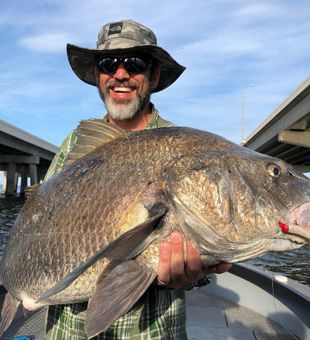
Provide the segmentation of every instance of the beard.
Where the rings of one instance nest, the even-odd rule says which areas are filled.
[[[124,120],[131,119],[134,117],[149,103],[151,94],[150,91],[150,83],[147,81],[147,85],[143,92],[142,92],[135,98],[131,100],[125,101],[124,100],[118,101],[113,99],[108,95],[108,91],[104,93],[98,85],[99,94],[105,105],[107,112],[113,119],[118,120]],[[108,89],[114,86],[123,85],[130,87],[132,87],[129,82],[122,82],[116,81],[112,83],[114,84],[109,84]]]

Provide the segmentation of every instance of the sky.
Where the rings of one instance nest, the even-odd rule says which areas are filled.
[[[98,32],[103,24],[124,19],[133,19],[151,28],[157,35],[158,45],[164,48],[181,64],[188,67],[182,76],[167,89],[152,96],[152,100],[162,116],[178,125],[193,127],[216,133],[238,143],[266,119],[310,74],[310,19],[310,0],[274,0],[155,0],[120,0],[114,1],[92,0],[0,0],[0,34],[1,38],[0,87],[0,118],[53,144],[59,145],[68,133],[83,119],[101,117],[106,111],[96,89],[78,79],[69,66],[66,54],[66,44],[70,43],[84,47],[95,48]],[[244,125],[241,124],[242,106],[244,107]]]

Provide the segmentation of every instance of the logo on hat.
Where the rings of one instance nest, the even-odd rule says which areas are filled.
[[[119,23],[114,23],[110,24],[109,28],[108,35],[117,34],[121,33],[123,27],[123,23],[121,22],[117,22]]]

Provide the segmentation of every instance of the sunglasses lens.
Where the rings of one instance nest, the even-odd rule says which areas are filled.
[[[103,58],[98,61],[98,67],[101,73],[108,74],[114,74],[118,68],[120,64],[123,64],[127,72],[131,73],[132,74],[137,74],[144,73],[147,69],[150,63],[148,63],[140,58],[136,57],[132,57],[128,58]]]
[[[104,58],[98,61],[98,67],[101,73],[107,74],[111,73],[115,73],[119,65],[119,62],[117,58]]]
[[[134,57],[130,57],[132,58],[126,58],[124,61],[124,66],[129,73],[136,74],[143,73],[147,70],[148,66],[148,64],[140,58]]]

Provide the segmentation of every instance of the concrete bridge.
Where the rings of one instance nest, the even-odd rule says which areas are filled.
[[[294,166],[303,172],[310,173],[310,76],[303,83],[274,110],[260,126],[255,129],[245,142],[244,146],[257,151],[271,156],[280,158]]]
[[[40,182],[43,178],[54,156],[57,151],[58,147],[37,137],[2,120],[0,120],[0,171],[4,171],[3,180],[4,178],[3,188],[7,196],[8,195],[14,195],[17,190],[17,184],[19,184],[21,188],[21,193],[23,193],[25,188],[28,184],[32,185]]]

